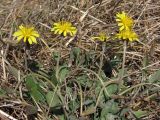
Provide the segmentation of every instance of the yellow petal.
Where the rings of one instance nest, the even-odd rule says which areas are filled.
[[[29,39],[33,40],[31,41],[37,44],[37,41],[35,37],[34,36],[30,36]]]
[[[26,42],[27,38],[28,37],[24,37],[24,42]]]
[[[57,26],[54,26],[53,29],[59,29],[61,27]]]
[[[72,31],[72,34],[75,35],[77,31]]]
[[[123,26],[118,29],[121,31],[124,29],[124,26]]]
[[[92,39],[99,39],[99,37],[92,37]]]
[[[32,41],[30,37],[28,40],[29,44],[32,44]]]
[[[51,31],[55,31],[55,28],[52,28]]]
[[[24,34],[19,30],[12,35],[15,37],[17,37]]]
[[[55,23],[52,25],[57,26],[59,25],[59,23]]]
[[[21,29],[24,29],[24,26],[22,25],[20,25],[19,28],[19,29],[23,30]]]
[[[117,15],[116,13],[116,17],[120,18],[121,16],[122,15],[118,13]]]
[[[118,22],[122,21],[120,19],[116,19],[117,23]]]
[[[37,31],[33,31],[32,34],[32,36],[39,37],[39,35]]]
[[[132,38],[129,38],[129,41],[132,41]]]
[[[69,31],[70,36],[73,36],[73,32]]]
[[[22,35],[20,36],[18,36],[17,39],[19,41],[25,36]]]
[[[66,36],[67,34],[66,30],[65,32],[64,30],[63,35]]]
[[[58,34],[62,34],[63,32],[63,30],[59,30],[58,33]]]
[[[129,27],[125,27],[126,30],[130,30],[132,28]]]
[[[122,26],[124,24],[122,23],[118,23],[118,26]]]
[[[70,28],[72,25],[72,23],[68,22],[66,23]]]
[[[126,39],[126,36],[123,36],[123,39]]]
[[[60,31],[58,29],[54,31],[54,34],[56,34]]]
[[[127,14],[123,11],[122,10],[122,15],[126,16],[125,15]]]
[[[71,27],[71,30],[74,31],[76,30],[76,27]]]

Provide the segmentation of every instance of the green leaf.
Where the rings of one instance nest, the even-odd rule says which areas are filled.
[[[69,101],[69,104],[68,104],[70,111],[75,112],[80,106],[79,102],[75,100],[73,100]]]
[[[6,91],[0,88],[0,98],[5,96],[6,95]]]
[[[53,59],[57,61],[59,61],[60,55],[60,53],[58,52],[54,52],[53,55]]]
[[[74,48],[73,48],[70,54],[70,59],[73,60],[77,65],[79,62],[79,56],[81,52],[80,48],[76,47]]]
[[[90,80],[87,75],[82,75],[77,77],[77,81],[81,86],[86,87],[91,87],[93,83],[93,81],[96,82],[93,80],[94,81]]]
[[[28,105],[25,107],[25,113],[28,115],[32,115],[37,113],[38,111],[37,107],[36,106]]]
[[[134,115],[138,118],[140,118],[147,115],[148,112],[146,111],[139,110],[137,111],[133,111]]]
[[[120,113],[120,117],[124,117],[128,112],[129,114],[129,108],[123,108]]]
[[[26,86],[29,91],[30,95],[37,101],[35,102],[41,102],[39,101],[44,102],[45,99],[43,91],[42,92],[41,88],[37,82],[36,84],[36,79],[34,78],[35,77],[30,75],[26,77]]]
[[[48,74],[50,75],[50,79],[55,86],[58,84],[57,77],[56,79],[56,74],[55,70],[53,70]]]
[[[72,49],[71,56],[72,57],[77,59],[77,58],[79,55],[81,51],[80,48],[76,47]]]
[[[74,115],[72,113],[69,117],[68,115],[69,119],[70,120],[81,120],[79,119]]]
[[[124,72],[124,74],[122,69],[120,69],[118,71],[118,78],[122,77],[121,76],[125,76],[127,73],[127,68],[124,68]],[[124,75],[122,75],[122,74],[123,74]]]
[[[143,67],[146,67],[147,66],[149,62],[149,58],[148,54],[145,54],[145,55],[142,62],[143,63]],[[145,68],[144,70],[146,70]]]
[[[64,66],[62,66],[61,68],[60,66],[59,73],[59,78],[62,83],[64,81],[66,77],[69,73],[68,67]]]
[[[118,116],[114,115],[110,113],[109,113],[105,116],[105,120],[114,120],[118,119]]]
[[[10,65],[8,65],[8,68],[7,66],[9,73],[10,73],[15,77],[18,79],[20,73],[17,68],[14,67]]]
[[[115,94],[118,90],[118,85],[116,84],[111,84],[105,88],[107,89],[107,90],[110,95],[113,94]]]
[[[48,102],[49,107],[56,107],[60,105],[60,100],[56,93],[52,91],[49,91],[46,96],[47,104]]]
[[[33,88],[30,92],[31,95],[37,102],[41,102],[39,101],[44,102],[45,101],[45,97],[44,96],[41,92],[40,90]]]
[[[103,110],[102,108],[101,116],[104,116],[109,113],[116,114],[119,110],[118,103],[116,102],[113,101],[115,100],[109,100],[109,102],[108,100],[106,104],[104,104]]]
[[[150,76],[148,81],[151,83],[160,82],[160,70],[157,71]]]
[[[33,77],[33,76],[30,75],[26,77],[26,86],[29,91],[30,91],[34,88],[35,89],[37,89],[37,85]]]
[[[64,115],[60,115],[59,117],[58,115],[59,120],[65,120],[65,119]]]

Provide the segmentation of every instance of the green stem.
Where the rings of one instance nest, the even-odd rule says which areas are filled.
[[[102,43],[102,52],[100,60],[100,64],[98,74],[100,74],[103,64],[104,54],[106,46],[105,42],[103,45]]]
[[[160,88],[160,85],[151,83],[141,83],[139,84],[138,84],[127,89],[119,94],[119,95],[123,95],[133,89],[140,86],[151,85],[155,86]]]
[[[122,81],[124,75],[125,65],[126,53],[126,47],[127,41],[124,41],[123,48],[123,58],[122,69],[122,73],[120,75],[119,81]]]

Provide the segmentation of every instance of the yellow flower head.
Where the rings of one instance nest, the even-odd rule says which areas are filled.
[[[109,37],[108,36],[107,37],[105,33],[101,32],[100,31],[99,36],[95,37],[91,37],[94,39],[98,39],[100,41],[104,41],[108,40]]]
[[[55,34],[63,34],[63,36],[67,36],[67,34],[70,34],[70,36],[74,36],[75,35],[77,31],[76,27],[74,27],[73,28],[72,23],[65,21],[61,21],[53,24],[53,29],[52,27],[51,31],[54,31]]]
[[[122,31],[121,31],[117,34],[116,35],[117,38],[125,40],[129,40],[130,42],[137,41],[138,41],[138,36],[134,31],[130,30],[124,30]]]
[[[37,45],[37,42],[36,37],[40,37],[39,36],[38,32],[34,30],[34,27],[26,27],[22,25],[20,25],[19,28],[19,30],[14,33],[13,36],[16,37],[17,37],[18,43],[22,38],[24,42],[28,41],[30,43],[28,44],[36,43]]]
[[[121,13],[117,13],[116,16],[116,20],[118,24],[119,28],[120,26],[119,30],[121,31],[125,29],[131,29],[133,25],[134,22],[132,18],[128,16],[127,15],[124,11]]]

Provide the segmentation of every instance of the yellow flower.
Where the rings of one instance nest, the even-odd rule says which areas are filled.
[[[96,37],[91,37],[94,39],[98,39],[100,41],[105,41],[110,37],[106,36],[106,34],[102,32],[98,34],[100,35]]]
[[[137,41],[138,41],[138,36],[134,31],[130,30],[124,30],[122,31],[121,31],[117,34],[116,35],[117,38],[125,40],[129,40],[130,42]]]
[[[128,16],[127,15],[124,11],[121,13],[117,13],[116,16],[116,20],[118,24],[119,28],[120,26],[119,30],[121,31],[125,29],[131,29],[133,25],[134,22],[132,18]]]
[[[70,36],[74,36],[75,35],[77,31],[76,27],[74,27],[73,28],[72,23],[65,21],[61,21],[53,24],[53,29],[52,27],[51,31],[54,31],[55,34],[63,34],[63,36],[67,36],[67,34],[70,34]]]
[[[28,44],[36,43],[37,45],[37,42],[36,37],[40,37],[39,36],[38,32],[34,30],[34,27],[26,27],[22,25],[20,25],[19,28],[19,30],[14,33],[13,36],[16,37],[17,37],[18,43],[22,38],[24,42],[28,41],[30,43]]]

